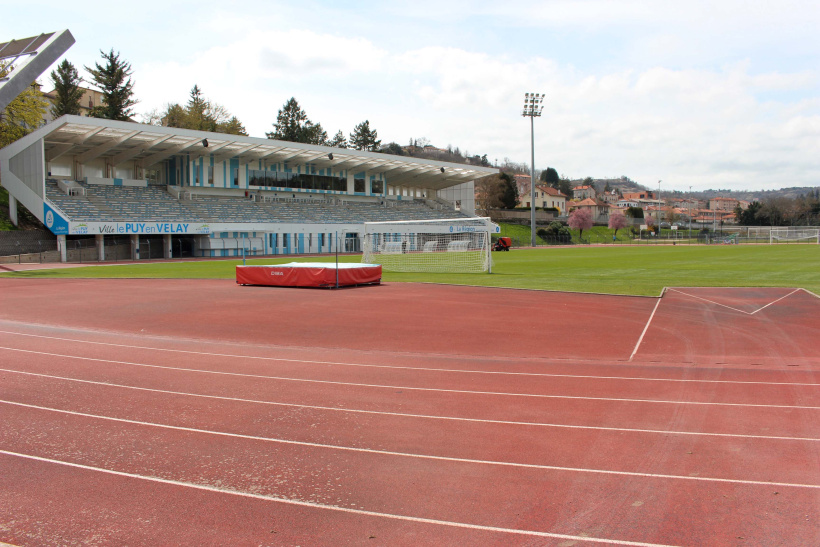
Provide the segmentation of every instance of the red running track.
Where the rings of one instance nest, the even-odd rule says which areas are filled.
[[[820,544],[820,382],[817,377],[818,299],[805,291],[673,289],[657,299],[401,284],[336,291],[250,288],[219,281],[3,280],[0,290],[0,541],[19,545],[168,544],[580,545],[593,544],[757,545]]]

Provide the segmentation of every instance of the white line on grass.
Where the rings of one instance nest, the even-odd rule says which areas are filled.
[[[668,378],[635,377],[547,373],[514,372],[506,371],[488,371],[469,369],[453,369],[429,367],[420,367],[393,365],[382,365],[359,363],[313,360],[232,354],[163,348],[81,340],[0,330],[0,334],[7,334],[85,344],[108,346],[114,347],[205,356],[305,364],[327,365],[349,367],[446,373],[510,376],[588,379],[635,381],[728,384],[743,385],[747,384],[764,385],[820,386],[818,383],[780,382]]]
[[[327,510],[359,515],[426,524],[501,533],[609,544],[634,546],[639,547],[670,547],[658,544],[560,534],[555,533],[488,526],[417,517],[327,505],[220,488],[198,484],[118,471],[9,451],[0,449],[0,454],[15,457],[91,471],[157,483],[194,489],[213,493],[224,494],[309,508]]]

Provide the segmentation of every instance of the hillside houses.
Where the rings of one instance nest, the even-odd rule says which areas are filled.
[[[566,218],[574,209],[589,209],[596,224],[607,224],[611,215],[617,212],[624,212],[630,207],[643,209],[645,217],[652,217],[662,223],[688,225],[691,217],[693,227],[710,227],[735,222],[734,210],[738,205],[742,208],[748,207],[749,202],[731,198],[717,197],[707,201],[679,196],[658,199],[658,193],[650,190],[622,191],[618,187],[605,192],[598,192],[595,185],[589,183],[590,178],[576,183],[572,190],[572,196],[566,196],[557,189],[543,184],[537,184],[535,190],[535,205],[536,209],[556,210],[556,216]],[[530,186],[532,181],[529,175],[516,174],[514,178],[519,194],[518,207],[529,208],[531,204]],[[639,219],[635,220],[639,223],[644,223]]]

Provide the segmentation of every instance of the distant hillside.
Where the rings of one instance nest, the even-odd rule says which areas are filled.
[[[809,193],[820,191],[820,186],[814,187],[792,187],[773,190],[760,190],[754,191],[748,190],[712,189],[701,191],[688,192],[661,188],[662,197],[677,196],[689,196],[706,200],[717,197],[729,197],[746,201],[763,200],[773,198],[787,198],[792,199],[804,196]],[[649,187],[639,184],[624,176],[619,178],[597,179],[592,179],[592,183],[597,192],[601,193],[608,184],[610,188],[619,190],[623,193],[637,191],[657,191],[657,187]],[[586,179],[571,180],[573,186],[583,185]]]

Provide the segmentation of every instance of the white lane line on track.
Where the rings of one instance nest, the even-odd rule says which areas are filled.
[[[669,290],[677,292],[680,294],[718,306],[722,307],[747,315],[753,315],[766,308],[784,299],[801,290],[802,289],[795,289],[791,292],[765,305],[760,308],[750,312],[719,303],[709,299],[687,293],[678,289],[670,288]]]
[[[665,286],[660,297],[659,296],[651,314],[634,348],[632,353],[627,361],[631,362],[638,350],[647,331],[662,300],[664,294],[666,290]]]
[[[459,394],[551,399],[592,400],[657,403],[699,405],[804,409],[819,409],[819,406],[785,405],[775,405],[748,403],[704,402],[692,401],[681,401],[603,397],[594,397],[561,395],[465,390],[393,385],[356,383],[325,380],[307,379],[247,374],[164,366],[67,355],[4,347],[0,348],[18,352],[113,364],[118,364],[137,367],[223,376],[293,382],[379,389],[402,390],[439,393],[455,393]]]
[[[617,376],[583,375],[548,373],[537,373],[498,371],[488,371],[465,369],[453,369],[426,367],[418,367],[391,365],[379,365],[359,363],[282,358],[262,356],[252,356],[183,350],[90,341],[31,334],[0,330],[0,334],[9,334],[30,337],[42,338],[75,343],[97,345],[162,352],[167,352],[216,357],[308,364],[352,367],[448,373],[535,377],[586,379],[662,382],[701,383],[717,384],[758,385],[819,386],[818,383],[783,382],[746,381],[697,379],[660,378]],[[637,352],[637,347],[631,356]],[[1,347],[0,349],[14,349]]]
[[[672,547],[659,544],[571,535],[537,531],[497,527],[433,519],[334,506],[225,489],[192,483],[173,480],[118,471],[9,451],[0,449],[0,454],[68,467],[157,483],[188,488],[220,494],[224,494],[309,508],[327,510],[359,515],[419,523],[475,530],[530,536],[639,547]]]
[[[781,301],[782,300],[801,290],[802,289],[796,289],[784,296],[756,310],[749,315],[753,315],[774,304]]]
[[[407,418],[474,423],[575,429],[671,435],[703,436],[773,440],[800,441],[816,441],[820,440],[811,437],[771,436],[724,433],[696,432],[644,429],[636,428],[622,428],[599,426],[589,426],[501,420],[429,415],[343,408],[259,400],[173,391],[88,380],[77,379],[44,374],[6,369],[0,369],[0,371],[25,375],[100,386],[172,395],[192,397],[242,403],[338,412]]]
[[[580,468],[486,460],[409,453],[332,445],[248,435],[224,432],[124,419],[56,409],[34,405],[4,401],[0,403],[89,418],[171,430],[241,439],[339,451],[417,459],[502,467],[603,475],[625,476],[658,479],[682,480],[750,485],[760,485],[816,489],[820,490],[820,485],[709,477],[623,471],[588,468]]]

